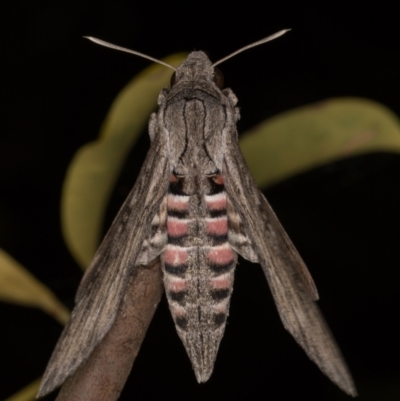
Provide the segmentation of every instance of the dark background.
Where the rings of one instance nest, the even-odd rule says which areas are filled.
[[[2,36],[0,179],[0,245],[54,291],[69,308],[82,273],[64,246],[60,231],[59,210],[61,185],[69,162],[79,146],[95,139],[102,121],[113,99],[129,79],[150,63],[146,60],[99,47],[81,38],[90,35],[161,58],[177,51],[206,50],[212,60],[217,60],[238,48],[284,28],[293,28],[292,32],[271,43],[238,56],[221,66],[227,85],[233,88],[240,101],[242,119],[239,124],[240,132],[277,113],[335,96],[365,97],[382,103],[399,115],[400,27],[397,13],[388,1],[360,2],[261,1],[181,2],[138,2],[133,0],[64,2],[36,1],[3,1],[0,7],[5,31]],[[380,153],[342,160],[294,177],[267,190],[266,194],[314,276],[321,296],[320,305],[350,366],[362,400],[396,401],[400,399],[399,254],[400,155]],[[121,399],[152,400],[161,397],[165,400],[216,400],[232,398],[251,400],[344,400],[349,399],[322,375],[282,327],[261,269],[242,261],[238,267],[230,315],[213,374],[208,383],[198,386],[183,347],[180,343],[164,299],[154,318]],[[41,311],[0,303],[0,399],[7,397],[41,375],[61,330],[60,326]],[[148,141],[145,136],[133,152],[111,202],[105,229],[132,185],[145,154]]]

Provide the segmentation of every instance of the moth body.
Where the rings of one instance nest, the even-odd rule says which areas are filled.
[[[166,230],[166,244],[161,253],[161,262],[167,299],[179,335],[190,358],[198,381],[207,381],[212,372],[218,348],[224,332],[233,285],[237,255],[228,241],[227,199],[222,171],[223,149],[222,132],[229,119],[238,119],[238,113],[235,109],[236,98],[231,95],[232,102],[213,83],[214,69],[204,52],[192,52],[176,73],[175,82],[171,90],[164,90],[161,96],[160,109],[153,117],[156,126],[167,136],[170,152],[170,176],[168,192],[166,196],[167,210],[166,223],[156,216],[159,228],[155,235]],[[165,206],[161,205],[159,215],[163,215],[162,210]],[[198,65],[203,66],[199,74]]]

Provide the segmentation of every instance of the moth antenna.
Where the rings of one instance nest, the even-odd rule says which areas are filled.
[[[175,71],[176,71],[176,68],[169,64],[157,59],[142,53],[116,45],[110,43],[93,37],[88,36],[84,36],[84,38],[88,39],[93,42],[100,45],[113,49],[133,54],[152,61],[165,66]]]
[[[273,40],[283,35],[287,32],[291,30],[292,29],[286,29],[278,32],[263,39],[248,45],[234,52],[220,60],[213,64],[213,68],[214,67],[223,62],[246,50],[250,49],[250,48],[258,46],[265,43]]]

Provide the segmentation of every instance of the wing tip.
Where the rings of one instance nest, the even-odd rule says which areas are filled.
[[[335,384],[344,392],[348,395],[354,398],[358,396],[358,393],[356,387],[352,378],[349,372],[346,372],[346,376],[342,380],[338,381],[339,380],[334,380],[330,377],[328,376],[329,379]]]
[[[46,396],[49,394],[61,385],[64,381],[65,380],[60,381],[60,380],[49,379],[45,377],[43,377],[40,387],[37,393],[35,398],[38,399]]]

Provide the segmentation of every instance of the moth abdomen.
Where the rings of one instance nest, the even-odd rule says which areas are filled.
[[[231,272],[235,268],[236,264],[236,259],[233,259],[233,258],[228,261],[224,263],[212,264],[211,262],[209,266],[211,271],[212,272],[218,276],[218,275]]]
[[[216,327],[219,327],[225,324],[226,323],[227,315],[226,313],[218,313],[214,315],[214,323]]]
[[[164,262],[164,269],[167,274],[178,276],[183,276],[186,272],[188,268],[188,264],[183,263],[185,264],[176,265]]]
[[[162,264],[166,294],[177,331],[182,340],[190,358],[199,382],[205,382],[211,374],[220,341],[223,335],[228,314],[230,297],[232,292],[234,269],[236,262],[236,254],[228,243],[227,201],[222,174],[218,174],[212,177],[198,175],[176,179],[170,178],[170,188],[167,198],[167,229],[168,243],[162,255]],[[189,197],[186,193],[193,193]]]
[[[179,316],[175,317],[175,323],[180,329],[185,330],[186,330],[188,322],[188,319],[186,317],[182,316]]]
[[[186,218],[188,214],[187,211],[184,211],[171,209],[169,210],[168,211],[168,216],[170,217],[174,217],[182,219]]]
[[[187,291],[183,290],[179,291],[174,291],[176,292],[170,291],[168,294],[168,298],[182,306],[186,305],[185,304],[185,300],[187,295]]]
[[[230,293],[230,289],[226,288],[224,289],[216,289],[211,291],[211,296],[214,301],[218,302],[223,300],[229,297],[231,292]]]
[[[221,215],[207,219],[206,220],[206,231],[208,235],[212,241],[213,245],[218,245],[226,243],[228,240],[228,224],[226,212],[225,215]]]
[[[228,242],[228,237],[227,201],[222,175],[220,174],[209,180],[211,188],[210,193],[204,196],[209,217],[206,220],[206,227],[207,235],[212,239],[213,245],[220,245]]]
[[[189,226],[190,220],[173,216],[168,215],[167,226],[168,243],[178,245],[184,245],[184,239],[188,237]]]
[[[219,174],[214,177],[208,179],[210,186],[210,190],[209,195],[211,196],[219,194],[224,192],[224,183],[223,178],[221,174]]]
[[[210,217],[215,218],[223,216],[227,215],[226,214],[226,210],[222,209],[224,210],[210,210]]]

